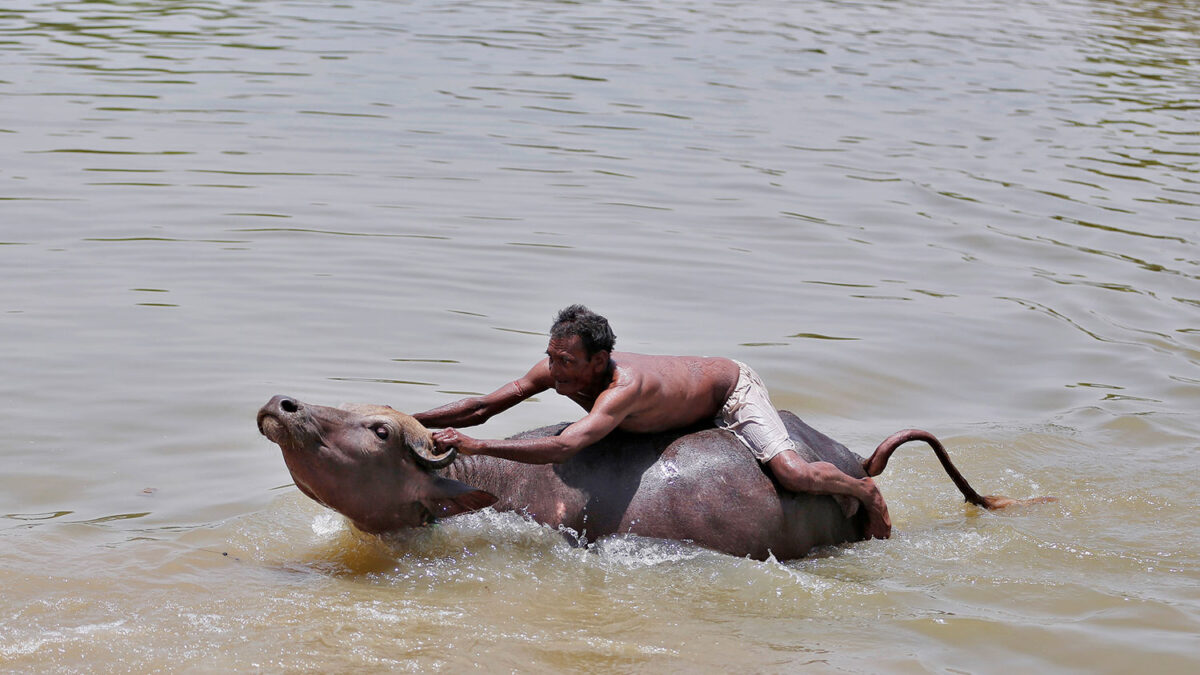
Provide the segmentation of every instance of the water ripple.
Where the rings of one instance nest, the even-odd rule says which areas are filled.
[[[0,332],[8,357],[0,388],[4,458],[20,471],[0,478],[6,552],[0,650],[15,671],[122,669],[479,670],[479,653],[497,670],[912,670],[977,670],[980,644],[1000,667],[1129,669],[1162,657],[1195,666],[1195,655],[1151,637],[1197,633],[1195,524],[1200,348],[1200,130],[1200,17],[1192,0],[785,1],[274,0],[270,1],[15,0],[0,7],[0,132],[9,161],[0,166]],[[314,400],[374,400],[417,411],[502,384],[541,354],[552,309],[582,301],[611,316],[625,349],[720,354],[752,360],[779,403],[865,447],[891,424],[986,428],[986,442],[957,438],[955,458],[1005,489],[1045,484],[1062,508],[997,515],[961,507],[930,468],[881,476],[899,534],[786,565],[731,559],[680,544],[617,539],[586,552],[523,520],[484,513],[398,542],[362,536],[291,489],[278,452],[255,433],[253,410],[277,390],[309,390]],[[494,437],[581,414],[570,402],[543,395],[489,423]],[[882,627],[892,638],[884,650],[863,642]],[[154,514],[135,492],[157,484]]]

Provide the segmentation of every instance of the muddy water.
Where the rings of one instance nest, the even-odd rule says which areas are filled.
[[[1200,428],[1200,125],[1200,7],[1194,2],[446,2],[64,2],[17,0],[0,9],[0,446],[0,667],[8,671],[673,671],[1195,671],[1200,664],[1200,519],[1195,508]],[[963,505],[931,456],[904,450],[879,480],[897,526],[894,539],[833,548],[801,562],[749,562],[669,542],[613,539],[584,551],[514,516],[485,512],[387,541],[362,535],[295,491],[276,448],[256,434],[253,412],[276,392],[323,404],[366,400],[415,411],[500,385],[536,360],[555,309],[580,301],[609,316],[624,350],[728,355],[755,365],[779,403],[863,454],[894,429],[920,425],[940,435],[981,492],[1060,496],[1058,504],[991,514]],[[570,404],[546,395],[486,424],[479,433],[496,437],[579,415]]]

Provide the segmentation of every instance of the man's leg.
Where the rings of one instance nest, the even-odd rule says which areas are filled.
[[[844,473],[833,464],[826,462],[807,463],[795,450],[795,443],[790,437],[785,425],[770,400],[766,389],[758,375],[746,365],[738,362],[740,373],[736,387],[717,417],[718,425],[734,433],[773,474],[783,487],[791,491],[833,495],[848,518],[856,511],[847,499],[858,500],[867,511],[868,520],[866,537],[887,538],[890,534],[890,520],[884,500],[871,478],[856,479]]]
[[[782,486],[794,492],[803,492],[819,494],[844,495],[858,500],[866,509],[868,520],[866,531],[867,538],[889,538],[891,529],[890,517],[885,503],[879,490],[870,477],[858,479],[845,474],[833,464],[826,462],[806,462],[796,452],[788,450],[781,452],[765,463]]]

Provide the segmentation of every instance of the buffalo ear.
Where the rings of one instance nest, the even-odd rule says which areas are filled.
[[[479,490],[454,480],[434,476],[432,483],[426,490],[420,501],[435,518],[444,518],[485,508],[497,502],[497,497],[483,490]]]

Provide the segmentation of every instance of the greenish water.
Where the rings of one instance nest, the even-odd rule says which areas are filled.
[[[1200,428],[1200,124],[1200,6],[1195,2],[705,2],[79,1],[16,0],[0,8],[0,157],[0,459],[0,667],[8,671],[581,671],[1194,672],[1200,664],[1200,519],[1195,508]],[[724,355],[747,361],[763,375],[776,402],[864,455],[896,428],[919,426],[937,433],[981,492],[1060,497],[1055,504],[991,514],[963,505],[933,458],[916,449],[899,453],[879,482],[891,508],[896,537],[838,548],[789,564],[740,560],[668,542],[607,540],[588,552],[516,517],[484,512],[390,541],[363,536],[295,491],[277,450],[255,430],[254,411],[276,392],[326,404],[364,400],[413,411],[493,388],[525,371],[542,352],[554,311],[576,301],[610,317],[623,350]],[[497,437],[580,415],[571,403],[546,395],[495,418],[480,433]]]

